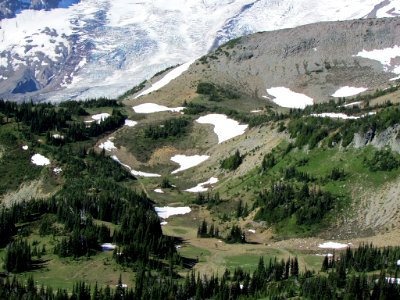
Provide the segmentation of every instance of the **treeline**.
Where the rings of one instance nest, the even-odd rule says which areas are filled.
[[[100,250],[100,243],[107,242],[115,242],[124,254],[118,257],[118,262],[128,264],[139,262],[146,265],[150,257],[162,259],[173,256],[177,262],[176,252],[173,239],[163,235],[161,230],[160,221],[154,210],[151,202],[145,194],[139,193],[123,186],[122,182],[133,179],[132,175],[112,160],[102,154],[96,154],[93,150],[86,153],[82,150],[74,154],[66,152],[62,147],[58,151],[59,159],[67,165],[64,172],[65,183],[61,190],[53,197],[45,201],[37,200],[16,204],[9,209],[3,208],[0,215],[0,232],[3,245],[7,244],[17,233],[16,224],[37,221],[38,218],[43,218],[44,226],[49,226],[48,230],[40,229],[41,234],[45,235],[54,233],[49,222],[48,215],[54,215],[57,221],[63,225],[63,236],[54,249],[54,253],[62,257],[71,256],[75,257],[92,255]],[[120,228],[111,235],[109,228],[103,225],[96,225],[93,219],[119,224]],[[25,229],[27,235],[29,235],[28,225]]]
[[[64,300],[77,299],[150,299],[175,299],[179,300],[194,299],[257,299],[261,298],[274,299],[336,299],[340,300],[353,299],[379,300],[384,299],[400,299],[400,286],[391,277],[397,278],[394,271],[391,276],[385,267],[395,265],[395,261],[399,254],[399,247],[379,249],[369,245],[363,245],[358,248],[345,250],[325,274],[317,274],[307,270],[301,273],[297,257],[284,260],[270,259],[266,262],[261,257],[256,268],[252,273],[239,268],[232,271],[226,270],[221,277],[215,276],[196,275],[193,270],[183,280],[177,281],[169,275],[159,275],[139,266],[137,272],[134,288],[124,288],[120,279],[114,290],[108,286],[99,288],[97,284],[93,287],[81,282],[74,285],[72,293],[61,289],[54,291],[49,287],[37,287],[30,276],[25,285],[15,279],[4,278],[0,279],[0,299],[60,299]],[[364,272],[381,269],[380,274],[368,274]]]
[[[93,122],[89,124],[82,122],[73,121],[73,115],[80,116],[89,114],[84,109],[84,107],[101,107],[107,104],[117,107],[120,105],[114,100],[104,99],[98,100],[90,100],[83,102],[68,101],[56,106],[46,103],[35,104],[31,102],[18,104],[17,103],[0,100],[0,113],[4,114],[9,119],[13,119],[17,122],[21,122],[28,127],[30,132],[37,134],[47,133],[48,143],[56,145],[84,140],[98,136],[103,133],[117,128],[123,125],[126,118],[119,110],[113,109],[111,116],[100,122]],[[51,131],[58,131],[64,138],[62,139],[52,137]]]
[[[244,233],[241,228],[237,225],[233,225],[228,232],[228,233],[224,238],[220,233],[219,228],[214,225],[213,223],[209,226],[207,222],[204,219],[201,224],[199,226],[197,232],[197,237],[204,238],[217,238],[222,239],[227,243],[233,244],[234,243],[246,243],[246,238]]]

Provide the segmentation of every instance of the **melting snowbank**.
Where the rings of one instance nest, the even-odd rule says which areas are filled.
[[[187,70],[194,61],[195,60],[191,60],[191,61],[181,65],[175,68],[171,71],[166,74],[163,78],[156,82],[148,89],[142,92],[135,97],[135,99],[152,92],[158,90],[166,85],[174,79],[178,77]]]
[[[107,118],[111,116],[110,115],[109,113],[99,113],[101,114],[92,115],[91,118],[99,123],[103,121]]]
[[[201,183],[200,183],[196,186],[192,188],[185,190],[185,191],[194,193],[201,192],[205,192],[209,189],[206,187],[205,186],[214,184],[218,182],[218,178],[214,177],[211,177],[208,181]]]
[[[343,249],[349,247],[350,244],[344,244],[336,242],[324,242],[326,243],[319,244],[318,247],[324,249]]]
[[[292,91],[288,88],[284,87],[273,87],[266,90],[271,95],[275,97],[272,101],[278,105],[283,107],[292,108],[298,108],[303,109],[308,105],[313,105],[313,100],[312,98],[300,93],[297,93]]]
[[[334,97],[347,97],[356,95],[363,92],[367,90],[367,88],[361,87],[359,88],[355,87],[345,86],[340,88],[333,94],[331,95]]]
[[[133,107],[133,109],[136,113],[147,114],[151,113],[168,111],[175,112],[179,112],[183,110],[184,108],[185,107],[181,107],[171,108],[153,103],[145,103]]]
[[[100,148],[105,150],[108,151],[116,150],[117,149],[112,141],[108,140],[105,142],[100,144],[99,147]]]
[[[225,115],[221,114],[210,114],[200,117],[195,121],[201,124],[209,124],[214,125],[214,132],[217,134],[219,143],[221,143],[225,141],[240,135],[244,134],[245,130],[247,129],[248,125],[239,125],[239,122],[229,118]]]
[[[180,155],[176,155],[172,157],[171,156],[171,161],[178,163],[181,167],[171,173],[174,174],[187,169],[191,168],[200,164],[209,158],[209,156],[205,155],[196,155],[192,156]]]
[[[139,171],[137,171],[133,169],[128,165],[124,164],[119,160],[117,156],[114,155],[110,157],[121,165],[127,168],[131,171],[131,174],[135,176],[146,177],[161,177],[161,175],[152,173],[148,173]]]
[[[42,155],[40,154],[34,154],[31,158],[31,162],[36,165],[39,166],[43,166],[50,165],[50,160]]]
[[[133,127],[138,124],[138,122],[131,120],[126,119],[125,122],[125,124],[124,125],[129,127]]]
[[[165,192],[163,190],[158,188],[159,189],[155,189],[154,192],[158,193],[162,193],[161,194]]]
[[[166,219],[172,216],[177,215],[182,215],[190,213],[191,211],[190,207],[171,207],[165,206],[163,207],[155,207],[155,210],[158,216],[163,219]]]
[[[23,144],[22,149],[26,151],[27,150],[29,149],[28,145],[24,145]]]
[[[309,116],[318,117],[325,117],[339,119],[352,119],[350,120],[359,119],[368,116],[374,115],[377,113],[375,112],[367,112],[369,113],[358,116],[349,116],[343,113],[328,113],[312,114]]]

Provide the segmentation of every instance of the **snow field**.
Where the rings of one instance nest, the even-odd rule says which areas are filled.
[[[185,191],[194,193],[205,192],[209,189],[208,188],[204,186],[211,185],[212,185],[218,182],[219,181],[218,178],[214,177],[211,177],[208,181],[201,183],[200,183],[196,186],[192,188],[185,190]]]
[[[275,97],[272,101],[278,105],[283,107],[292,108],[298,108],[303,109],[307,106],[309,105],[313,105],[313,100],[312,98],[300,93],[297,93],[292,91],[288,88],[284,87],[273,87],[268,89],[267,88],[268,95],[269,94]]]
[[[348,244],[344,244],[336,242],[324,242],[326,243],[319,244],[318,247],[324,249],[343,249],[349,247],[350,243]]]
[[[125,124],[124,125],[129,127],[133,127],[138,124],[138,122],[131,120],[126,119],[125,122]]]
[[[45,166],[50,165],[50,160],[47,158],[40,154],[34,154],[31,158],[31,162],[36,165],[39,166]]]
[[[121,165],[125,167],[130,170],[132,175],[142,177],[161,177],[161,175],[152,173],[148,173],[139,171],[137,171],[133,169],[128,165],[124,164],[120,161],[116,155],[114,155],[110,157]]]
[[[169,83],[174,79],[175,79],[185,72],[195,60],[190,60],[192,61],[183,64],[175,68],[171,71],[166,74],[163,78],[156,82],[148,89],[135,96],[135,100],[136,99],[144,95],[148,94],[161,88],[165,86]]]
[[[103,121],[107,118],[111,116],[110,115],[109,113],[99,113],[101,114],[92,115],[91,118],[96,121],[97,121],[98,124]]]
[[[181,166],[177,169],[175,170],[170,174],[175,174],[181,171],[191,168],[200,164],[205,161],[210,157],[206,155],[196,155],[192,156],[180,155],[176,155],[172,157],[171,156],[171,161],[178,163]]]
[[[162,193],[161,194],[165,192],[161,189],[155,189],[154,192],[158,193]]]
[[[331,95],[334,97],[347,97],[356,95],[363,92],[367,90],[367,88],[361,87],[359,88],[355,87],[345,86],[340,88],[333,94]]]
[[[183,110],[185,108],[183,107],[169,108],[165,106],[156,104],[154,103],[145,103],[133,107],[134,112],[138,113],[145,114],[160,112],[168,111],[175,112],[179,112]]]
[[[110,140],[109,140],[105,141],[106,142],[100,144],[99,147],[99,148],[103,149],[107,151],[112,151],[117,149],[113,142]]]
[[[158,216],[163,219],[167,219],[172,216],[177,215],[182,215],[190,213],[191,211],[190,207],[171,207],[165,206],[163,207],[155,207],[155,210]]]
[[[243,134],[248,127],[248,125],[240,125],[239,122],[229,118],[225,115],[221,114],[208,114],[208,115],[200,117],[196,120],[197,123],[204,124],[209,124],[214,125],[214,131],[217,135],[219,144],[230,139]]]

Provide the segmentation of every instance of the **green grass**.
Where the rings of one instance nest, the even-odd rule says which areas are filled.
[[[284,258],[279,250],[275,249],[271,249],[269,252],[262,255],[249,254],[225,257],[224,262],[225,260],[225,267],[231,271],[239,267],[246,271],[252,272],[257,268],[260,257],[263,257],[265,264],[268,264],[270,259],[274,260],[275,258],[279,259]]]
[[[184,257],[192,259],[199,259],[199,262],[206,262],[208,257],[211,255],[210,251],[206,249],[200,248],[190,245],[185,245],[181,248],[178,251],[182,257]]]

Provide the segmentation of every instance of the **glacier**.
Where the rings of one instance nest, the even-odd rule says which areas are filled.
[[[233,38],[260,31],[266,31],[292,27],[320,21],[331,21],[373,17],[387,17],[400,15],[400,1],[390,0],[356,0],[352,1],[304,0],[166,0],[82,0],[76,3],[71,2],[61,7],[48,10],[21,10],[15,17],[2,19],[0,23],[0,97],[7,99],[45,101],[57,102],[72,99],[84,99],[102,97],[115,98],[144,80],[152,77],[155,73],[168,67],[189,62],[197,58]]]

